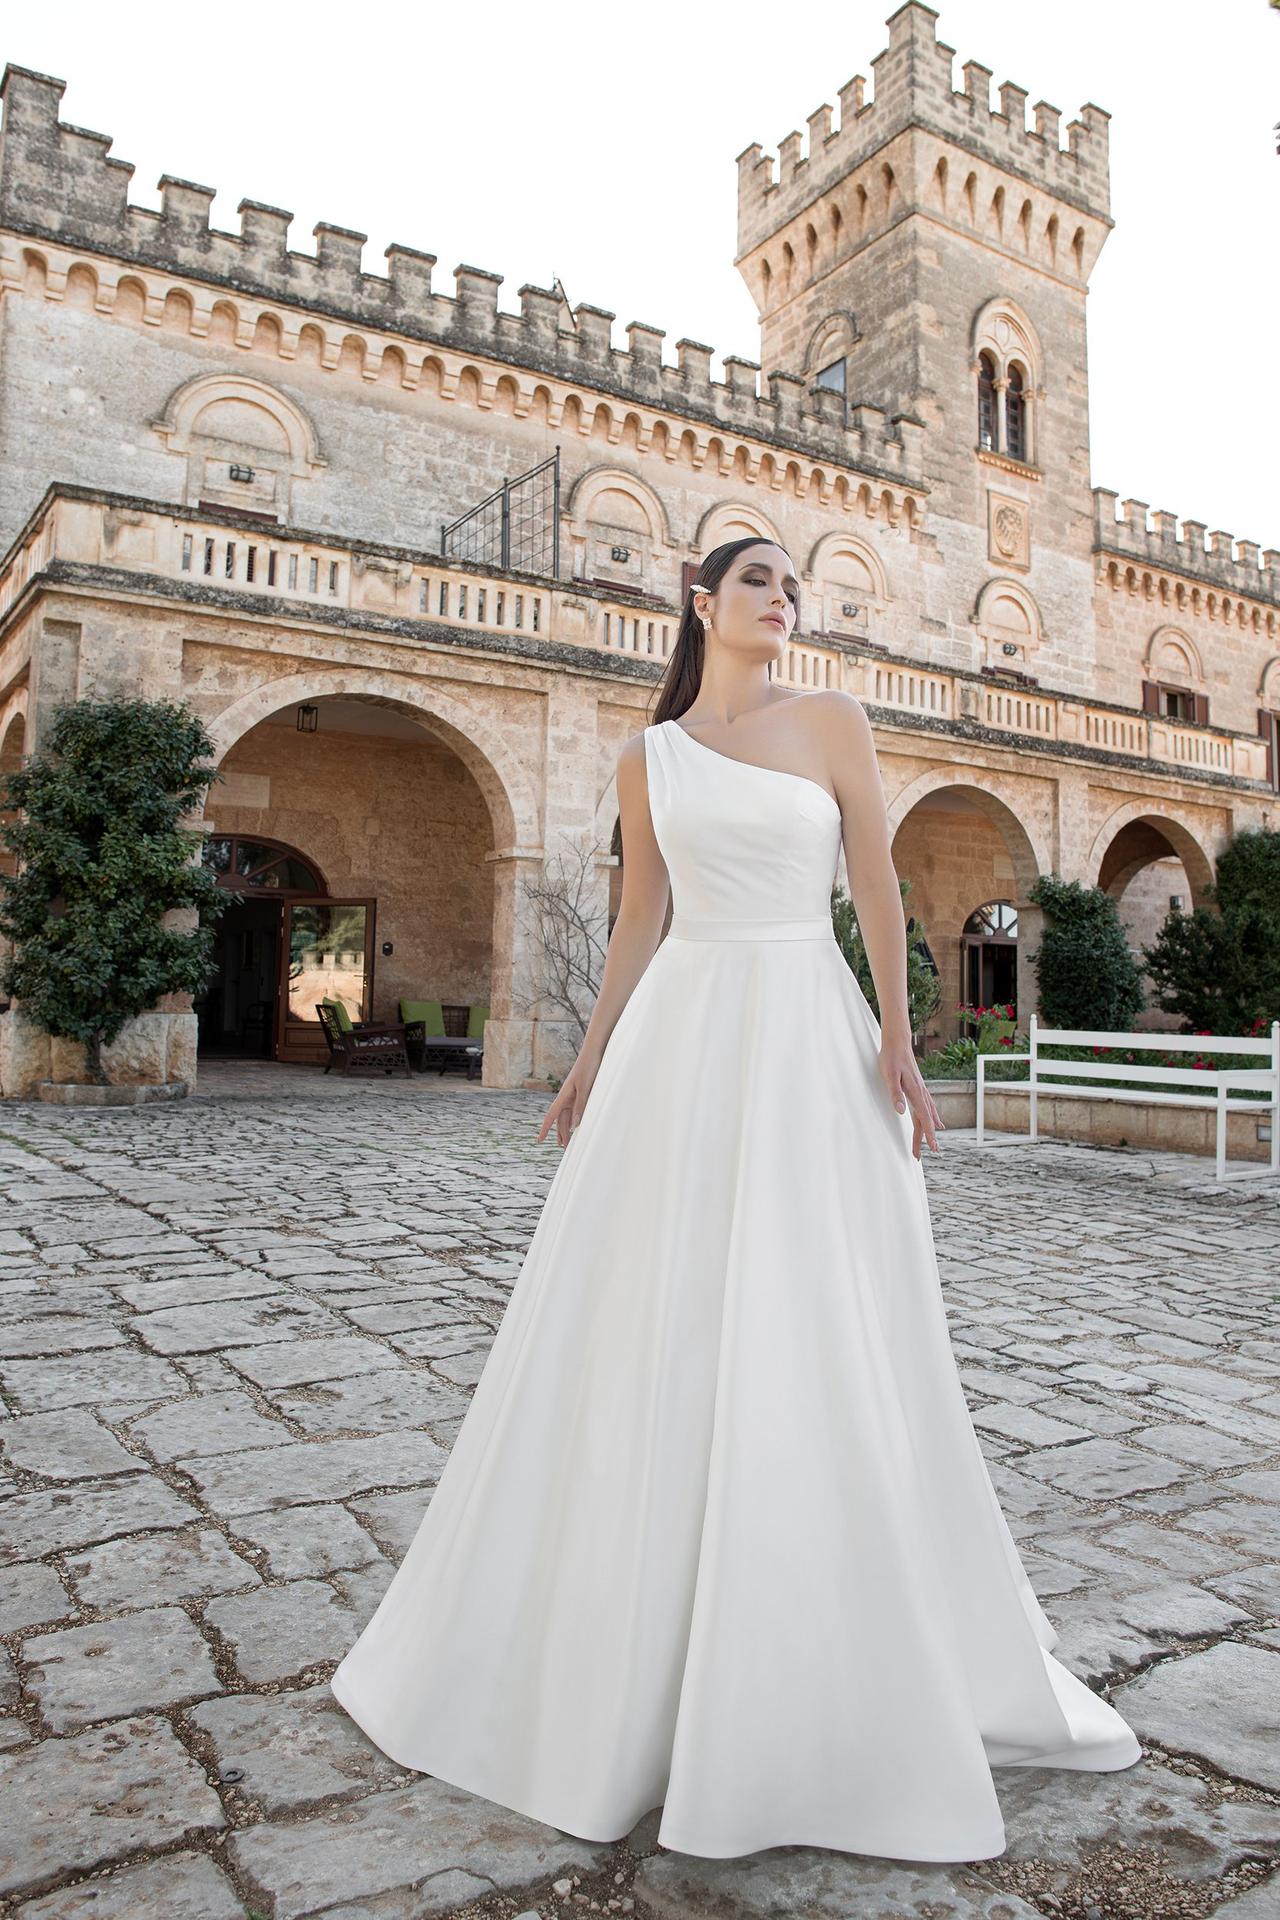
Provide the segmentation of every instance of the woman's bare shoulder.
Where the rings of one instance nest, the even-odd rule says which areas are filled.
[[[647,790],[647,753],[645,739],[647,728],[642,727],[626,739],[619,750],[617,760],[617,779],[620,792],[631,791],[643,792]]]

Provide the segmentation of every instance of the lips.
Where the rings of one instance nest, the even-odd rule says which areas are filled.
[[[785,623],[780,616],[761,616],[763,620],[780,628],[783,628]]]

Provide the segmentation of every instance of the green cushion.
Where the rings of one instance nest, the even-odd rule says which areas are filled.
[[[445,1030],[441,1003],[437,1001],[401,999],[399,1003],[400,1019],[402,1024],[424,1023],[426,1034],[444,1036]]]
[[[341,1000],[331,999],[322,1000],[323,1005],[330,1007],[334,1012],[339,1028],[344,1032],[350,1033],[354,1030],[353,1023],[345,1005]]]
[[[485,1023],[489,1014],[488,1005],[472,1004],[469,1009],[468,1025],[467,1032],[468,1037],[478,1038],[483,1036]]]

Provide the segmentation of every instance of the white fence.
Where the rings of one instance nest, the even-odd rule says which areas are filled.
[[[1267,1037],[1163,1033],[1115,1033],[1041,1027],[1034,1012],[1029,1019],[1029,1053],[1000,1052],[977,1055],[977,1144],[984,1141],[985,1066],[993,1061],[1030,1061],[1030,1079],[991,1082],[993,1091],[1029,1094],[1029,1140],[1038,1138],[1038,1094],[1210,1108],[1216,1111],[1216,1182],[1280,1170],[1280,1020],[1274,1021]],[[1044,1045],[1087,1046],[1138,1051],[1187,1052],[1208,1057],[1222,1054],[1260,1056],[1267,1062],[1255,1068],[1147,1066],[1128,1062],[1065,1060],[1040,1054]],[[1226,1171],[1227,1113],[1244,1109],[1270,1121],[1270,1163],[1234,1163],[1230,1174]],[[1232,1089],[1260,1090],[1267,1098],[1232,1097]],[[1072,1080],[1125,1082],[1133,1084],[1097,1086],[1069,1084]],[[1191,1083],[1188,1088],[1173,1090],[1181,1082]]]

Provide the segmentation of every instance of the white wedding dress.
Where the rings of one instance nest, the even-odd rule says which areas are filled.
[[[689,1854],[724,1858],[794,1843],[911,1860],[964,1862],[1003,1853],[1006,1839],[991,1766],[1126,1769],[1143,1751],[1120,1715],[1049,1653],[1058,1638],[1032,1591],[985,1467],[949,1341],[922,1166],[911,1153],[912,1114],[897,1112],[878,1073],[879,1027],[833,935],[829,903],[841,838],[841,809],[816,781],[723,756],[668,720],[644,732],[651,816],[673,889],[672,925],[614,1025],[579,1125],[563,1150],[508,1305],[435,1493],[386,1596],[330,1683],[342,1707],[393,1759],[581,1838],[614,1841],[660,1804],[659,1843]]]

